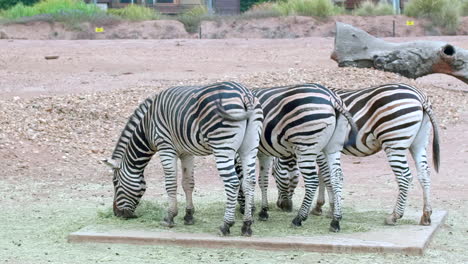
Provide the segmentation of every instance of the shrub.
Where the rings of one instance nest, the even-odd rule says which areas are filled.
[[[17,19],[17,18],[33,16],[38,14],[36,10],[32,7],[23,5],[22,3],[19,3],[7,10],[0,13],[0,16],[6,19]]]
[[[462,16],[468,16],[468,0],[464,0],[463,2],[462,0]]]
[[[276,17],[281,16],[281,14],[278,10],[274,8],[274,4],[269,2],[265,2],[258,4],[254,5],[248,10],[240,15],[240,18],[245,19],[265,18],[270,17]]]
[[[185,29],[190,33],[196,33],[198,29],[202,20],[206,19],[208,16],[208,12],[206,8],[204,6],[200,5],[200,6],[195,7],[177,16],[177,20],[184,24]]]
[[[93,15],[102,12],[99,8],[93,5],[88,5],[82,1],[74,0],[44,0],[32,6],[26,6],[21,3],[14,6],[9,9],[2,12],[2,16],[8,19],[17,19],[19,18],[45,14],[52,15],[57,15],[69,13],[73,13],[81,15],[85,18]]]
[[[155,20],[160,18],[161,16],[158,12],[150,8],[138,5],[128,5],[124,8],[120,9],[109,9],[107,13],[118,16],[124,19],[134,21]]]
[[[262,4],[263,3],[268,2],[268,0],[243,0],[241,1],[240,2],[240,10],[241,12],[245,12],[251,9],[253,6]]]
[[[392,5],[382,1],[377,4],[371,1],[364,1],[354,12],[354,14],[358,16],[378,16],[389,15],[393,15],[394,13]]]
[[[69,12],[78,11],[84,14],[90,15],[95,13],[102,12],[97,6],[91,4],[87,4],[83,1],[77,0],[44,0],[32,6],[37,10],[39,14],[55,14],[63,12]]]
[[[289,1],[279,2],[273,5],[273,8],[283,15],[296,15],[309,16],[326,17],[340,13],[342,11],[332,3],[331,0],[287,0]]]
[[[72,29],[80,29],[80,23],[85,22],[89,22],[101,25],[109,25],[118,22],[118,18],[112,15],[108,15],[100,9],[94,5],[87,4],[82,1],[76,0],[42,0],[42,1],[32,6],[26,6],[20,3],[7,10],[0,13],[0,16],[6,20],[1,23],[25,23],[39,21],[53,22],[54,21],[62,22],[68,27]]]
[[[41,0],[0,0],[0,9],[4,9],[5,10],[10,8],[20,3],[24,5],[32,5],[36,3]]]
[[[405,7],[404,14],[408,16],[414,17],[425,18],[430,19],[434,25],[441,26],[448,30],[450,34],[451,33],[455,32],[460,22],[460,19],[462,4],[460,0],[410,0]]]

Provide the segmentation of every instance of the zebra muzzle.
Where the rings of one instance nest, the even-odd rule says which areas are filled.
[[[130,209],[127,208],[121,209],[118,208],[116,202],[114,202],[113,207],[113,211],[115,216],[124,218],[125,219],[134,218],[138,217],[134,214],[134,211]]]

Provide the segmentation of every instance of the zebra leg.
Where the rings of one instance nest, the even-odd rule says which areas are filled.
[[[242,182],[244,177],[243,174],[242,167],[242,163],[239,155],[237,154],[236,153],[235,164],[235,170],[240,182],[241,186],[240,186],[237,200],[239,205],[239,212],[242,214],[244,214],[245,208],[245,196],[244,194]]]
[[[194,225],[194,220],[193,216],[194,212],[194,208],[192,196],[193,194],[194,185],[193,168],[194,168],[193,163],[194,157],[190,155],[181,157],[182,173],[182,184],[186,199],[186,213],[184,217],[184,225]]]
[[[429,122],[425,122],[419,131],[415,139],[410,147],[410,151],[415,162],[417,170],[418,176],[418,180],[422,188],[423,192],[423,199],[424,203],[423,208],[423,214],[420,220],[420,225],[424,225],[426,226],[431,225],[431,220],[432,208],[430,204],[430,186],[431,182],[430,175],[430,169],[428,163],[427,157],[427,153],[426,149],[429,142],[430,132]]]
[[[220,228],[220,235],[225,236],[230,234],[230,227],[234,225],[235,221],[235,210],[240,184],[240,182],[234,168],[234,164],[235,152],[233,151],[225,151],[221,152],[215,152],[214,154],[218,171],[224,183],[224,186],[227,198],[223,225]]]
[[[320,153],[317,158],[317,164],[319,167],[319,174],[318,172],[319,180],[319,186],[318,195],[315,207],[312,209],[311,214],[318,216],[322,215],[322,208],[325,203],[325,183],[324,181],[326,177],[329,181],[330,174],[329,176],[329,170],[328,166],[326,162],[325,155],[322,153]]]
[[[242,189],[245,196],[245,205],[244,210],[243,225],[241,229],[241,235],[246,236],[252,236],[252,231],[251,226],[253,222],[254,201],[254,197],[256,181],[256,161],[262,128],[263,118],[258,118],[259,115],[263,116],[260,107],[256,109],[258,115],[257,117],[253,115],[249,118],[242,143],[238,150],[238,154],[241,160],[243,175],[244,177],[242,181]]]
[[[300,171],[304,178],[305,190],[305,196],[303,200],[302,204],[297,216],[293,219],[292,224],[297,227],[302,225],[302,221],[305,221],[308,217],[315,192],[317,188],[319,183],[318,179],[316,161],[316,154],[309,154],[304,155],[297,155],[297,163]]]
[[[243,225],[241,229],[241,234],[244,236],[251,236],[252,234],[251,226],[253,222],[253,212],[254,196],[256,181],[256,176],[255,172],[256,166],[256,155],[257,153],[253,151],[249,153],[240,153],[240,157],[242,161],[242,169],[245,175],[241,183],[242,189],[245,196],[245,207],[244,214]]]
[[[290,212],[293,210],[293,204],[292,199],[296,188],[298,184],[299,180],[300,173],[298,167],[297,169],[297,164],[295,159],[293,159],[289,164],[289,179],[288,198],[288,202],[285,207],[286,210]]]
[[[264,155],[260,153],[258,156],[259,160],[260,169],[259,176],[259,184],[261,191],[262,197],[261,210],[259,213],[259,220],[264,221],[265,221],[269,218],[268,211],[269,210],[268,203],[268,179],[270,168],[272,164],[273,158],[269,156]]]
[[[289,192],[291,187],[290,184],[291,183],[290,179],[290,175],[288,169],[288,164],[290,161],[290,159],[274,158],[275,162],[274,163],[273,174],[276,184],[278,191],[277,207],[284,211],[290,212],[292,209],[292,203],[290,200],[290,196]]]
[[[330,226],[330,231],[335,232],[340,231],[340,226],[339,222],[342,218],[342,194],[343,176],[340,159],[341,152],[337,152],[331,153],[326,154],[328,161],[328,167],[330,168],[331,184],[332,190],[333,191],[329,192],[330,205],[334,205],[330,207],[330,211],[333,215],[332,220]]]
[[[406,205],[407,199],[408,190],[410,186],[412,180],[412,176],[408,164],[406,154],[406,149],[400,148],[384,148],[387,155],[388,160],[397,180],[399,191],[397,201],[393,213],[388,216],[385,221],[385,224],[390,225],[395,225],[397,220],[403,216]]]
[[[168,195],[168,201],[169,205],[167,215],[161,223],[164,226],[171,227],[175,226],[174,217],[178,215],[177,198],[177,157],[174,152],[166,151],[160,151],[160,157],[164,172],[165,176],[165,185],[166,191]]]
[[[321,216],[323,212],[322,208],[325,203],[325,185],[323,180],[323,176],[321,172],[321,170],[320,169],[318,175],[319,179],[318,194],[316,203],[315,207],[311,210],[311,214],[318,216]]]
[[[327,192],[327,194],[329,201],[329,209],[326,214],[326,217],[329,218],[333,218],[334,207],[335,207],[334,203],[334,199],[333,188],[332,186],[330,173],[328,173],[326,178],[323,179],[324,185]]]

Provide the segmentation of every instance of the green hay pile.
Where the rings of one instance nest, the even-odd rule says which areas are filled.
[[[220,202],[195,204],[195,224],[191,226],[184,225],[183,217],[185,212],[183,203],[179,206],[179,215],[175,218],[176,226],[170,229],[160,225],[166,213],[167,205],[143,200],[135,212],[138,218],[125,220],[114,216],[111,208],[99,211],[96,223],[99,231],[103,231],[113,229],[141,229],[155,231],[160,231],[169,230],[177,232],[191,233],[217,233],[218,227],[221,225],[224,213],[224,203]],[[252,227],[255,236],[263,237],[300,236],[308,236],[329,234],[328,228],[331,220],[324,216],[317,217],[312,215],[304,222],[302,227],[297,228],[291,227],[291,222],[297,213],[297,208],[292,212],[288,213],[280,211],[274,204],[269,204],[270,209],[269,213],[270,217],[268,221],[262,221],[256,220]],[[342,233],[367,232],[384,226],[383,221],[387,213],[380,211],[367,211],[359,212],[352,209],[345,209],[344,214],[344,218],[341,223]],[[236,236],[240,235],[240,229],[242,222],[242,215],[236,211],[236,224],[231,229],[231,235]],[[416,225],[416,221],[400,221],[399,224],[407,224]],[[256,204],[256,208],[260,208],[260,204]],[[256,212],[255,219],[258,218]]]

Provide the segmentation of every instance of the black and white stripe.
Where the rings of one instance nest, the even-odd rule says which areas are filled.
[[[303,84],[288,86],[253,90],[253,94],[258,98],[262,107],[264,114],[263,132],[261,136],[259,158],[260,167],[259,184],[262,191],[262,209],[260,213],[260,219],[265,221],[268,217],[268,201],[267,197],[268,177],[273,157],[294,160],[299,165],[299,169],[304,179],[306,193],[301,207],[297,215],[293,220],[294,225],[299,226],[307,219],[312,201],[318,184],[316,159],[319,152],[331,153],[340,152],[344,143],[346,127],[352,118],[345,109],[342,100],[332,91],[318,84]],[[332,226],[337,226],[339,219],[332,220]]]
[[[114,212],[117,216],[133,217],[135,209],[146,188],[143,173],[146,166],[155,153],[159,153],[165,176],[165,185],[169,198],[168,214],[163,223],[169,226],[174,226],[174,218],[178,212],[176,195],[177,189],[177,158],[181,159],[183,170],[183,187],[186,194],[187,204],[185,220],[186,224],[193,224],[193,204],[191,200],[194,185],[193,176],[193,156],[214,155],[219,173],[224,183],[227,196],[226,209],[221,231],[223,235],[229,234],[229,229],[234,223],[234,214],[237,196],[240,183],[234,168],[234,159],[237,152],[243,163],[243,173],[248,176],[243,181],[243,185],[247,186],[247,208],[252,207],[255,178],[255,158],[257,154],[263,118],[261,107],[257,100],[248,89],[234,82],[224,82],[207,86],[175,87],[168,89],[143,102],[130,118],[117,144],[111,159],[106,162],[114,168]],[[250,235],[252,219],[251,214],[245,214],[242,235]]]
[[[352,115],[358,127],[358,133],[352,143],[343,149],[343,153],[360,157],[369,156],[383,149],[386,154],[389,163],[397,180],[399,191],[396,204],[393,213],[385,219],[387,224],[395,224],[397,219],[402,218],[406,205],[408,189],[412,180],[412,176],[408,165],[407,152],[409,150],[416,164],[418,179],[422,187],[424,200],[423,213],[420,224],[425,225],[430,225],[430,216],[432,211],[429,198],[430,188],[430,173],[426,148],[429,143],[432,126],[433,132],[432,158],[435,170],[438,171],[440,162],[439,140],[437,124],[427,96],[416,88],[405,84],[389,84],[376,87],[357,90],[336,90],[345,103]],[[320,172],[323,178],[323,182],[327,185],[331,202],[335,194],[331,189],[329,169],[326,167],[327,161],[322,155],[319,159],[324,166],[320,166]],[[314,214],[320,214],[324,199],[323,190],[320,190],[316,207],[312,210]],[[291,187],[286,188],[284,183],[278,185],[282,192],[282,196],[291,195]],[[341,157],[337,156],[335,160],[327,162],[339,163]],[[332,210],[334,203],[330,203]]]

